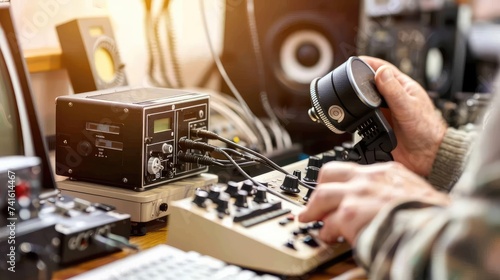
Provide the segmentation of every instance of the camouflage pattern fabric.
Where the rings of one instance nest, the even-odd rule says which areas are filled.
[[[365,268],[370,279],[500,279],[500,142],[500,98],[494,98],[490,112],[478,140],[475,144],[472,137],[464,136],[463,141],[453,142],[459,148],[465,150],[473,144],[472,152],[463,176],[454,186],[451,192],[452,201],[449,206],[443,207],[420,201],[398,201],[386,206],[362,232],[355,243],[355,257],[358,263]],[[451,165],[450,170],[456,170],[457,164],[462,165],[467,156],[461,155],[454,161],[449,158],[444,162]],[[441,190],[450,188],[437,186]],[[450,158],[454,153],[446,153]],[[449,178],[454,181],[455,175]]]

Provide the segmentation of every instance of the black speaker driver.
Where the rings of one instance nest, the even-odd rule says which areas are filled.
[[[309,12],[298,12],[289,14],[282,18],[277,20],[268,31],[265,38],[265,58],[269,63],[272,74],[276,77],[278,82],[292,93],[302,96],[307,96],[309,85],[314,78],[325,75],[334,67],[335,57],[335,47],[339,43],[334,41],[334,38],[343,38],[342,34],[332,34],[332,30],[330,26],[331,20],[317,13]]]

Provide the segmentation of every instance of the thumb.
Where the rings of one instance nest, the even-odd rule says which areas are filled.
[[[375,81],[377,88],[387,103],[392,113],[396,115],[404,114],[406,112],[406,108],[410,103],[409,97],[405,94],[405,90],[403,86],[397,78],[396,79],[395,72],[396,70],[392,67],[388,65],[384,65],[379,68],[376,73],[375,77]]]

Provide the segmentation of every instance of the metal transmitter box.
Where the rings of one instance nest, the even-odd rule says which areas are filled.
[[[59,97],[56,100],[56,174],[74,179],[95,182],[139,191],[207,171],[207,166],[191,163],[186,163],[178,160],[178,154],[183,152],[177,142],[183,137],[191,138],[191,129],[208,129],[209,119],[209,96],[205,94],[180,91],[180,90],[157,88],[120,88]]]

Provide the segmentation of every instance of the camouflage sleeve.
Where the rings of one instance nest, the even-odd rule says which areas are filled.
[[[461,130],[452,128],[448,128],[442,143],[441,143],[430,173],[427,179],[435,188],[441,191],[450,191],[453,186],[461,175],[464,169],[465,165],[470,153],[470,148],[477,133],[473,130]]]
[[[401,202],[386,206],[359,236],[355,246],[355,256],[358,263],[367,269],[370,279],[500,279],[500,175],[496,174],[500,168],[500,163],[489,168],[491,172],[484,171],[481,181],[468,196],[456,197],[448,207],[440,207],[417,201]]]
[[[498,141],[500,134],[500,95],[496,95],[481,125],[481,135],[477,140],[467,164],[466,170],[460,180],[453,188],[451,203],[445,207],[433,205],[420,201],[401,201],[386,205],[359,235],[354,248],[356,260],[367,270],[371,279],[500,279],[500,146]],[[456,180],[464,167],[464,161],[468,154],[475,134],[451,137],[455,133],[467,133],[449,130],[443,144],[455,146],[462,155],[457,166],[445,159],[442,163],[449,168],[436,166],[446,157],[453,157],[453,148],[446,152],[442,148],[433,166],[436,177],[447,178],[440,183],[451,182]]]

